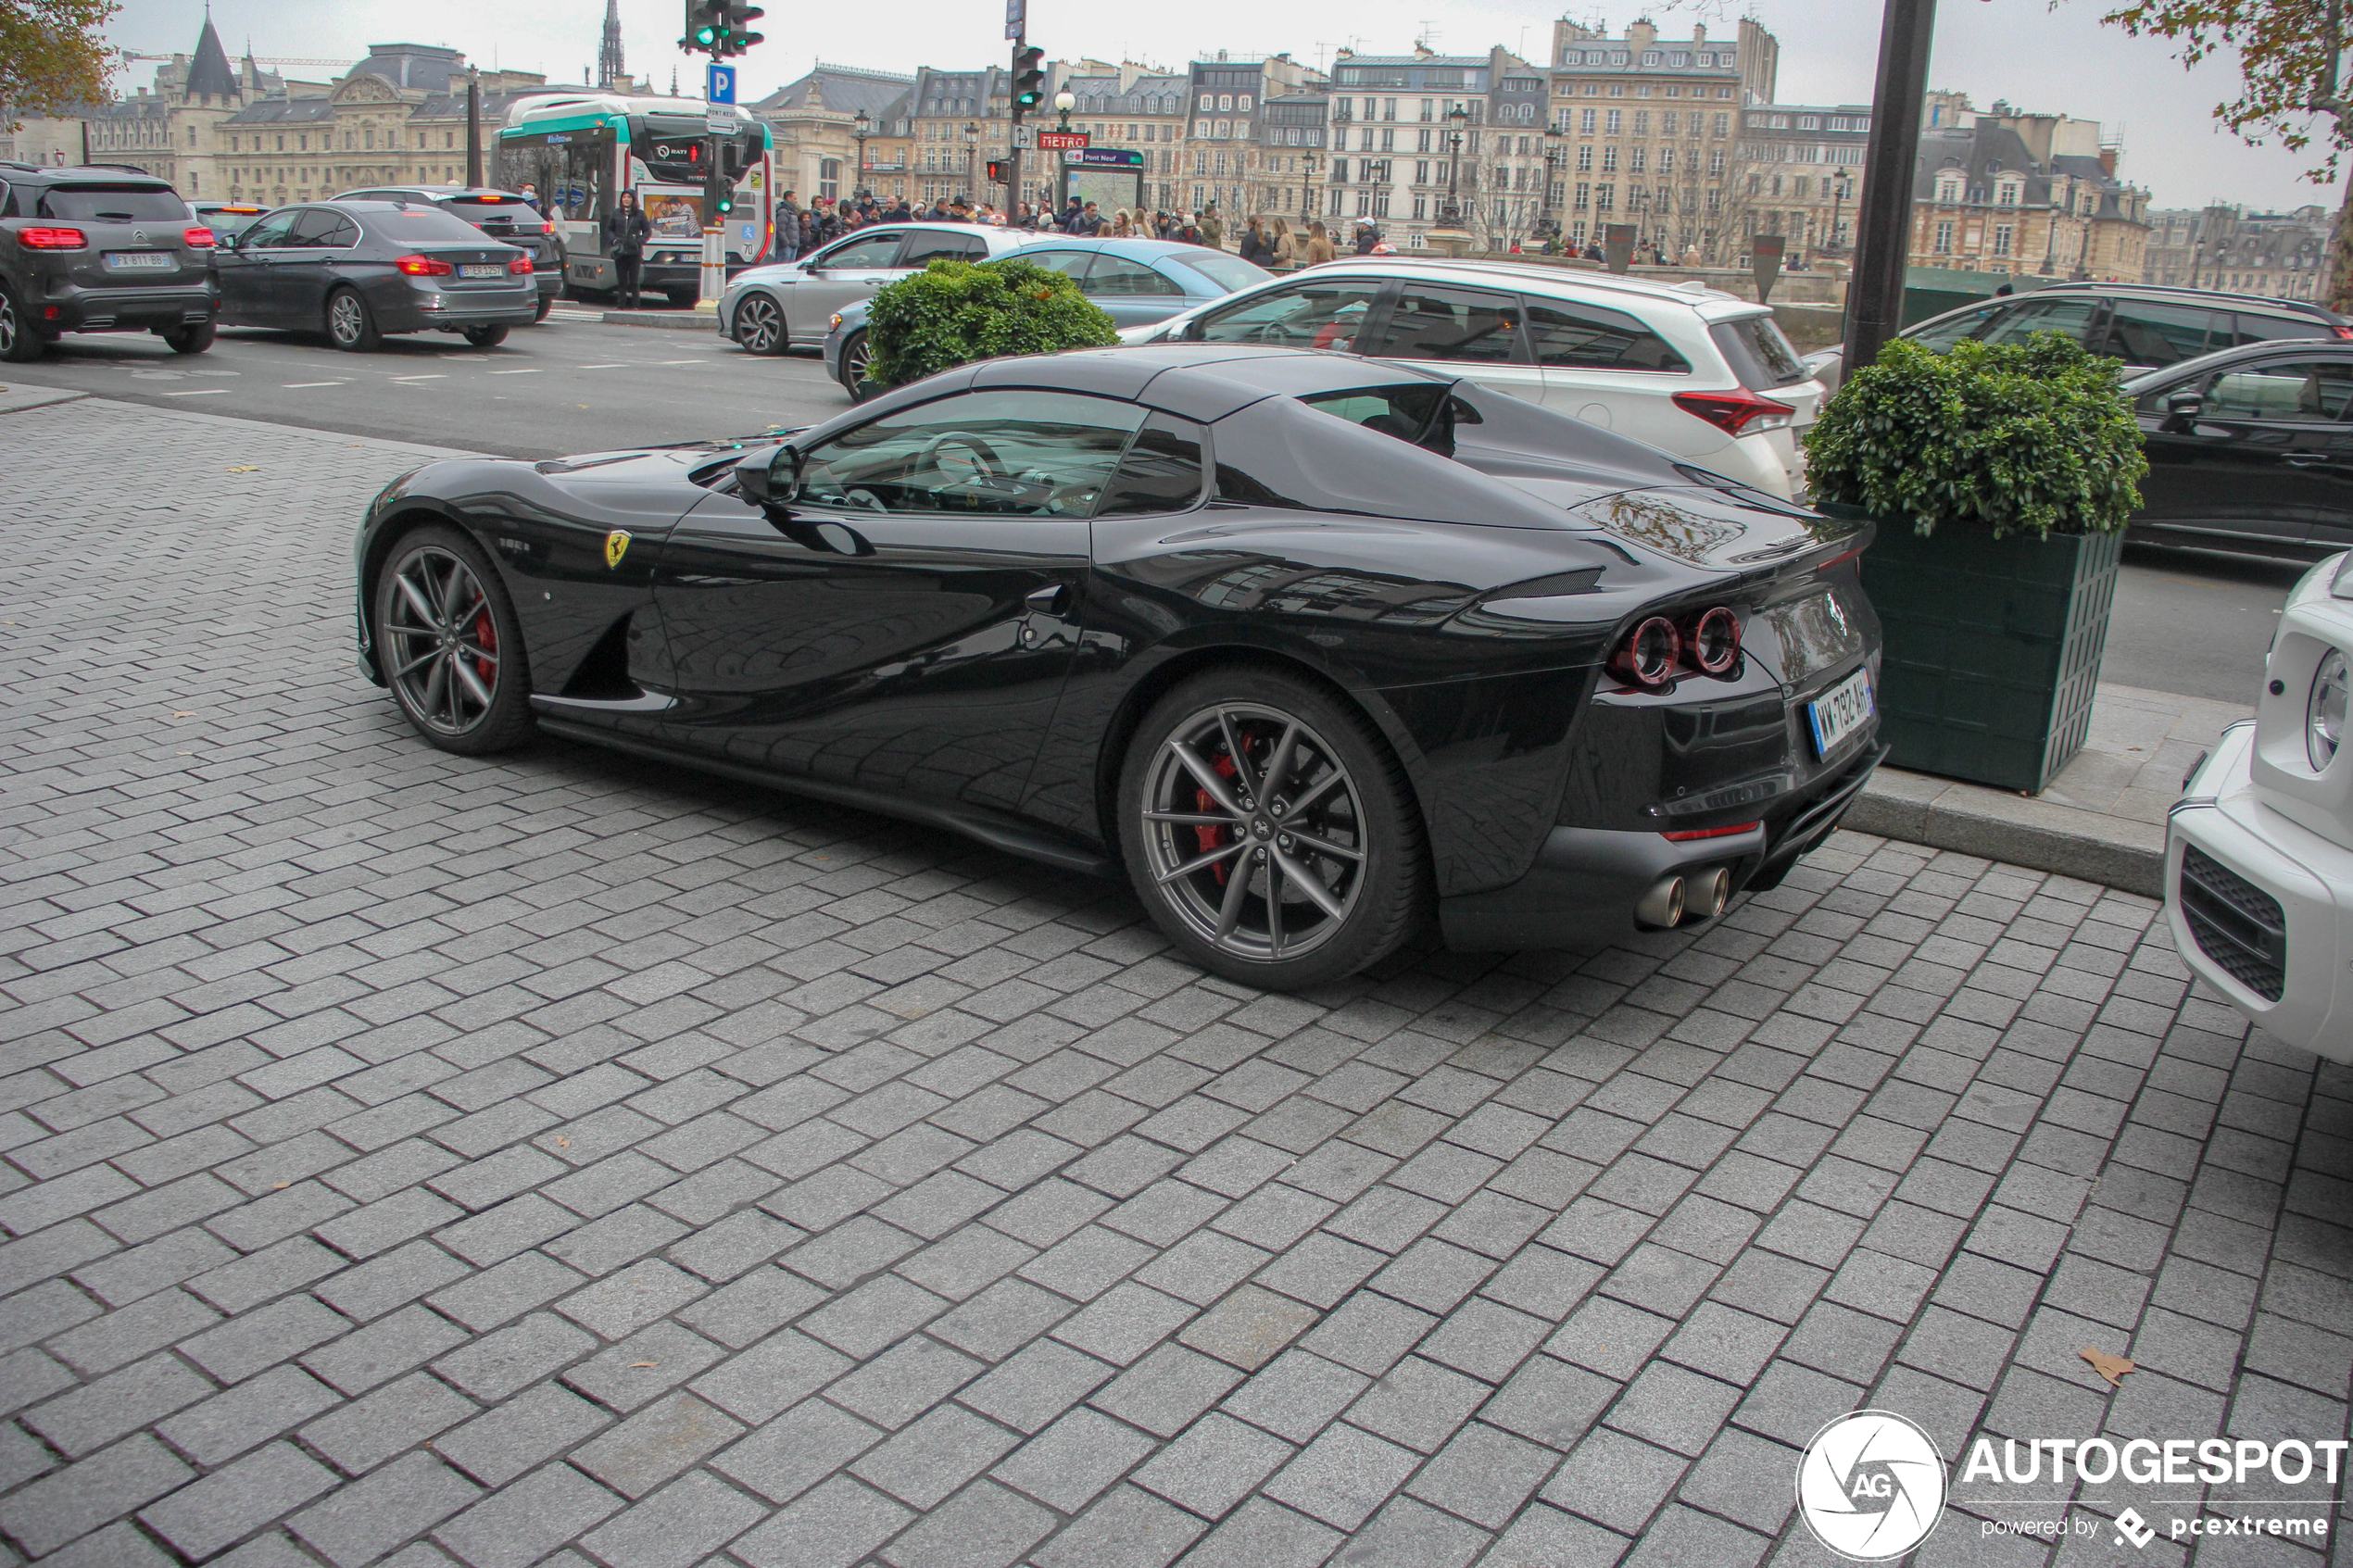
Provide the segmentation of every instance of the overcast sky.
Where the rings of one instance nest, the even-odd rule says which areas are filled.
[[[2134,40],[2098,23],[2103,0],[1942,0],[1931,85],[1968,92],[1981,107],[1995,100],[2099,120],[2125,144],[2124,174],[2168,207],[2226,200],[2262,209],[2338,200],[2298,178],[2305,162],[2277,147],[2249,148],[2213,125],[2211,107],[2235,94],[2235,69],[2217,62],[2185,74],[2161,40]],[[1480,52],[1499,43],[1541,64],[1546,57],[1557,0],[1476,0],[1443,7],[1427,0],[1356,0],[1346,11],[1355,35],[1338,35],[1331,7],[1277,0],[1191,0],[1181,6],[1106,6],[1076,0],[1030,0],[1029,36],[1057,57],[1133,58],[1174,67],[1223,47],[1239,54],[1283,51],[1321,66],[1343,44],[1368,53],[1404,53],[1425,31],[1441,52]],[[447,44],[478,59],[577,82],[597,58],[604,0],[346,0],[289,7],[281,0],[214,0],[213,15],[232,52],[271,56],[353,60],[377,41]],[[745,101],[795,78],[816,60],[907,72],[921,65],[968,69],[1005,57],[998,0],[871,0],[839,7],[772,3],[764,44],[744,61]],[[1868,102],[1875,68],[1880,0],[1755,0],[1755,15],[1781,40],[1780,98],[1788,103]],[[690,84],[701,68],[677,52],[683,0],[620,0],[627,67],[666,89],[673,65]],[[201,25],[204,0],[126,0],[109,32],[123,47],[164,53],[190,49]],[[1685,4],[1651,12],[1664,32],[1685,34],[1700,19],[1719,38],[1732,31],[1730,6]],[[1629,5],[1590,16],[1617,31],[1639,12]],[[153,80],[144,63],[118,82],[128,89]],[[329,70],[288,68],[316,79]]]

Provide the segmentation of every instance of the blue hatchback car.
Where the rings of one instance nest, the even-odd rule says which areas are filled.
[[[1272,273],[1228,252],[1183,243],[1131,238],[1046,238],[1013,253],[1019,259],[1073,276],[1086,295],[1122,328],[1153,324],[1200,304],[1267,281]],[[869,301],[862,299],[849,304],[834,316],[823,349],[825,366],[856,401],[862,398],[869,358],[865,328]]]

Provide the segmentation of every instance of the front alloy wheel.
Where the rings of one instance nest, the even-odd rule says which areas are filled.
[[[1394,759],[1357,716],[1312,685],[1269,671],[1238,671],[1186,684],[1164,700],[1139,731],[1123,789],[1123,827],[1131,878],[1161,929],[1196,962],[1230,977],[1270,987],[1314,985],[1356,972],[1389,953],[1408,935],[1423,906],[1424,858],[1419,819]]]
[[[749,353],[761,356],[772,356],[782,352],[786,333],[783,317],[777,303],[768,295],[755,292],[747,295],[735,312],[735,335],[739,345]]]
[[[867,333],[862,330],[852,334],[844,342],[839,352],[839,372],[842,384],[854,402],[862,401],[875,390],[866,378],[874,358]]]
[[[525,696],[520,631],[502,586],[477,549],[452,530],[433,527],[405,539],[378,581],[376,629],[380,669],[409,720],[433,743],[447,750],[475,754],[504,749],[532,729]]]

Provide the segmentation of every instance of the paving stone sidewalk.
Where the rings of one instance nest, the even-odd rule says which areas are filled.
[[[1792,1512],[1797,1450],[1825,1419],[1868,1403],[1909,1414],[1957,1461],[1972,1436],[2346,1436],[2353,1361],[2347,1074],[2257,1036],[2190,983],[2145,898],[1849,833],[1709,930],[1507,959],[1423,951],[1314,997],[1259,996],[1173,962],[1126,894],[911,828],[553,743],[484,762],[426,748],[350,665],[346,549],[359,508],[420,449],[94,400],[0,415],[8,569],[0,613],[0,1564],[641,1568],[1553,1567],[1827,1563]],[[1988,1538],[1964,1505],[1917,1555],[1920,1564],[2183,1564],[2183,1545]],[[2198,1563],[2320,1565],[2301,1545],[2209,1542]],[[2140,1361],[2114,1394],[2076,1354],[2089,1344]],[[2220,1511],[2259,1490],[2187,1487]]]

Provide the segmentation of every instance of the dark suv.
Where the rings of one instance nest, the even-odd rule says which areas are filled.
[[[448,185],[375,186],[345,193],[333,200],[357,200],[430,205],[461,219],[497,239],[532,252],[538,286],[536,320],[545,320],[564,284],[564,251],[554,222],[544,218],[522,194],[492,188]]]
[[[137,170],[117,166],[44,167],[0,161],[0,361],[30,361],[67,332],[153,331],[177,353],[202,353],[213,341],[220,297],[210,270],[215,238],[169,183]]]
[[[1906,327],[1899,335],[1941,351],[1964,339],[1998,343],[2023,343],[2032,332],[2057,332],[2097,354],[2120,360],[2128,377],[2227,348],[2276,340],[2353,341],[2353,327],[2326,308],[2306,302],[2183,287],[2111,282],[2067,282],[1953,309]],[[1806,362],[1827,382],[1826,368],[1843,376],[1843,364],[1832,363],[1835,349],[1806,357]]]

